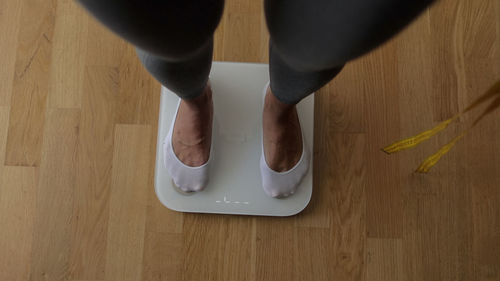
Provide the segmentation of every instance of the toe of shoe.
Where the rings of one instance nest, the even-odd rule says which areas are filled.
[[[185,189],[185,191],[192,192],[197,192],[201,191],[205,189],[206,185],[205,181],[201,181],[203,182],[195,182],[188,184],[183,185],[183,189]]]
[[[184,165],[173,155],[173,151],[169,147],[168,141],[164,145],[165,154],[164,164],[167,171],[173,180],[175,185],[185,192],[196,192],[201,191],[208,185],[209,175],[209,163],[200,167],[191,167]]]
[[[286,185],[277,185],[275,182],[271,181],[264,181],[263,184],[263,188],[266,194],[271,197],[276,198],[285,198],[290,196],[294,194],[298,188],[300,184],[300,180],[296,182],[297,183]]]
[[[198,192],[204,190],[205,188],[208,184],[208,176],[206,175],[195,177],[187,175],[184,173],[178,171],[175,173],[170,173],[173,181],[176,186],[180,189],[185,192]]]
[[[297,166],[292,170],[288,171],[284,173],[279,173],[272,170],[268,167],[263,157],[261,157],[260,163],[260,169],[262,182],[262,186],[266,194],[271,197],[276,198],[283,198],[288,197],[294,194],[300,185],[303,178],[307,173],[309,164],[307,155],[305,156]]]

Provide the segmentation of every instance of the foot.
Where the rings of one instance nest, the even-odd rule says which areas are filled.
[[[302,154],[302,135],[299,121],[296,106],[283,103],[277,99],[271,91],[270,87],[268,87],[265,98],[263,113],[263,142],[265,159],[268,167],[277,172],[284,172],[294,167],[300,159]]]
[[[194,99],[186,100],[182,100],[179,106],[176,120],[173,128],[172,141],[173,150],[178,159],[187,166],[196,167],[200,166],[207,162],[210,156],[210,152],[212,129],[213,107],[211,85],[207,84],[202,94]]]

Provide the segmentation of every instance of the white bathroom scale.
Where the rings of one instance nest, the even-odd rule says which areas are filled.
[[[161,203],[170,209],[181,212],[209,213],[270,216],[290,216],[301,212],[308,204],[312,195],[314,104],[314,95],[309,95],[298,104],[297,108],[305,141],[311,157],[309,170],[297,190],[292,196],[280,199],[268,197],[262,187],[259,164],[261,154],[262,90],[269,80],[268,64],[220,62],[213,62],[210,77],[214,107],[214,126],[212,130],[213,147],[208,186],[200,192],[183,193],[174,188],[172,180],[165,168],[163,157],[163,144],[174,116],[179,97],[162,86],[159,120],[155,176],[155,191]]]

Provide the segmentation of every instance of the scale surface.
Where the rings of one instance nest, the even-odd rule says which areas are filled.
[[[259,165],[261,153],[262,95],[263,88],[269,80],[268,64],[213,62],[210,78],[213,93],[214,111],[214,126],[212,132],[213,142],[209,184],[203,191],[187,194],[183,194],[174,189],[172,180],[165,169],[163,157],[163,143],[169,129],[179,97],[162,86],[155,174],[155,191],[161,203],[170,209],[181,212],[276,216],[289,216],[301,212],[310,201],[312,190],[314,95],[310,95],[298,104],[297,108],[306,144],[311,156],[309,170],[294,195],[282,199],[278,199],[267,196],[262,188]]]

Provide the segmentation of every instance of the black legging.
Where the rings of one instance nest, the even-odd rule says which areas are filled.
[[[403,28],[433,1],[431,0],[265,0],[265,16],[270,35],[270,77],[272,93],[283,103],[295,104],[333,79],[340,71],[345,63],[377,47]],[[148,71],[162,84],[183,99],[190,99],[200,95],[207,82],[212,60],[213,42],[213,34],[222,16],[224,0],[77,0],[100,21],[120,36],[135,45],[140,59]]]

